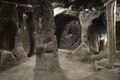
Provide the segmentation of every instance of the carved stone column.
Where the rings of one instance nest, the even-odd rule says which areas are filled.
[[[81,26],[81,45],[73,51],[72,52],[71,56],[70,54],[70,59],[75,60],[85,61],[87,58],[89,54],[88,55],[90,46],[88,44],[88,29],[91,25],[92,24],[92,20],[98,17],[99,17],[99,16],[101,12],[95,11],[82,11],[82,13],[81,11],[79,15],[79,19]]]
[[[52,8],[50,1],[49,3],[49,0],[34,0],[33,6],[34,10],[34,18],[35,30],[34,32],[36,53],[36,57],[35,74],[35,80],[49,80],[47,79],[52,80],[66,80],[65,76],[63,75],[61,70],[59,66],[59,64],[57,52],[57,47],[56,36],[54,34],[55,27]]]

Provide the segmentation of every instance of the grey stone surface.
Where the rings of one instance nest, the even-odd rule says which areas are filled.
[[[13,53],[9,51],[5,50],[1,50],[0,53],[0,67],[1,67],[0,71],[3,67],[3,69],[11,67],[18,64],[17,60]]]

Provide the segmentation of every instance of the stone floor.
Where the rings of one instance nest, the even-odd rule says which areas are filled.
[[[118,70],[119,69],[111,70],[106,70],[106,69],[99,72],[93,72],[91,68],[91,65],[86,63],[80,63],[79,61],[73,62],[75,61],[70,61],[70,60],[66,58],[66,53],[70,51],[63,50],[59,50],[59,57],[60,65],[64,73],[68,80],[120,80],[118,77],[119,75],[120,77],[120,75],[117,74]],[[35,60],[35,56],[32,57],[25,62],[8,70],[1,73],[0,74],[0,80],[34,80],[34,72]]]

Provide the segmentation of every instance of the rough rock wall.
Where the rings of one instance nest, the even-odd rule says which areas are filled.
[[[3,56],[0,56],[0,60],[2,64],[0,66],[6,66],[8,65],[7,64],[9,65],[8,66],[16,64],[17,63],[24,61],[27,57],[27,53],[26,55],[21,41],[21,34],[22,36],[19,26],[19,19],[16,7],[16,3],[12,2],[6,2],[2,1],[4,2],[0,2],[0,48],[1,52],[0,54]],[[3,58],[6,62],[8,59],[8,62],[8,63],[5,63],[7,62],[3,63]],[[11,62],[9,59],[13,59],[15,61]],[[10,57],[8,56],[12,55],[12,57]],[[8,64],[9,63],[10,63],[12,64]]]
[[[18,18],[16,9],[15,5],[16,6],[15,4],[11,4],[3,3],[1,1],[0,5],[1,9],[0,14],[0,25],[1,23],[0,28],[1,32],[0,30],[1,36],[1,43],[0,41],[1,45],[1,49],[3,49],[10,50],[14,48],[14,45],[13,47],[14,43],[14,39],[15,41],[14,36],[16,35],[18,24]],[[11,44],[12,42],[13,44]]]

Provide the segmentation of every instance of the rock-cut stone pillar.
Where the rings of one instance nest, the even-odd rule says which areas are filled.
[[[35,27],[34,35],[35,41],[36,57],[35,74],[35,80],[66,80],[64,76],[60,74],[62,72],[59,66],[59,64],[57,52],[57,47],[56,36],[54,34],[55,27],[53,13],[52,7],[50,2],[48,1],[50,0],[34,0],[33,4],[34,14],[34,21],[33,19]]]

